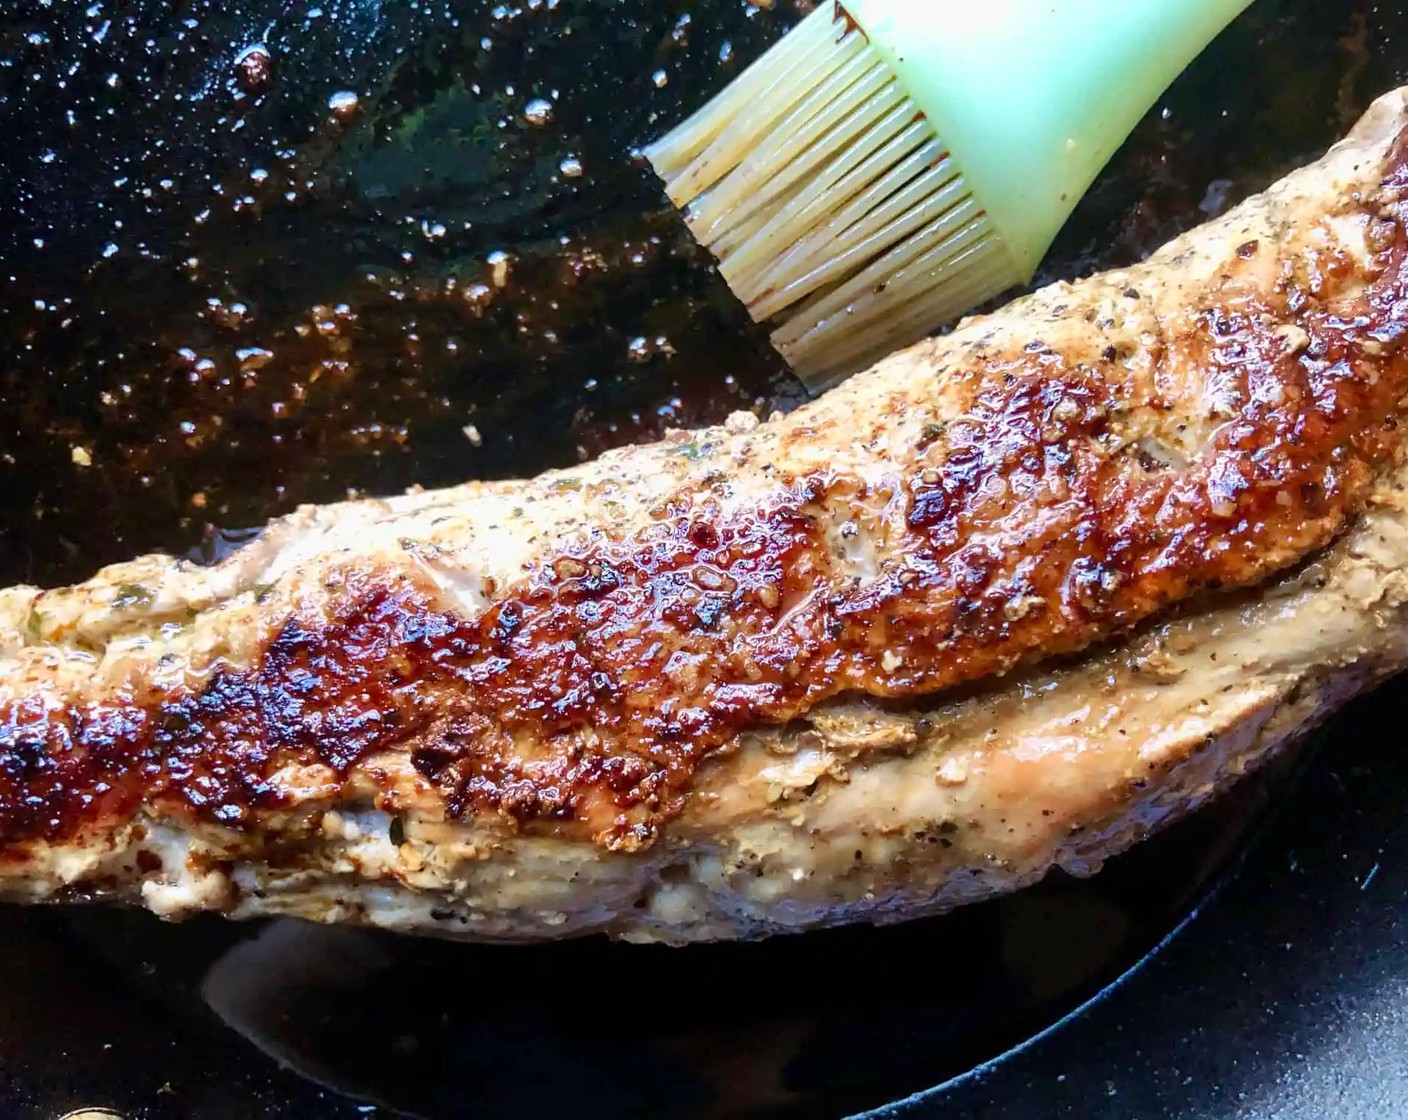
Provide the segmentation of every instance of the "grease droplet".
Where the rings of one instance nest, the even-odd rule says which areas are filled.
[[[273,59],[267,48],[262,44],[254,44],[242,51],[235,61],[236,76],[239,87],[246,93],[255,94],[266,91],[273,84]]]
[[[342,90],[334,93],[328,99],[328,107],[336,119],[343,120],[349,118],[356,113],[359,107],[359,99],[357,94],[351,91]]]

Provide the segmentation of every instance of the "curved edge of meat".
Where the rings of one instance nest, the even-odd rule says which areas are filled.
[[[320,834],[304,841],[306,859],[247,858],[245,838],[204,826],[140,816],[95,844],[57,847],[0,879],[5,896],[20,901],[107,899],[138,903],[168,918],[214,909],[237,919],[279,915],[486,941],[535,941],[602,932],[628,940],[677,944],[770,935],[865,921],[882,924],[941,912],[1031,884],[1057,866],[1081,876],[1166,824],[1199,807],[1355,696],[1408,665],[1408,470],[1389,479],[1358,526],[1322,557],[1264,592],[1159,624],[1120,646],[1055,671],[1035,672],[937,707],[902,712],[867,703],[834,705],[783,731],[766,730],[710,764],[697,799],[664,842],[641,854],[609,853],[590,843],[502,832],[365,807],[318,812]],[[305,832],[303,808],[288,821],[291,836]]]
[[[368,702],[314,713],[298,709],[298,681],[317,682],[312,660],[370,642],[356,680],[378,681],[403,647],[378,645],[380,629],[342,629],[331,651],[292,621],[326,614],[353,581],[338,559],[397,548],[416,573],[415,592],[461,612],[484,611],[494,593],[466,570],[498,572],[533,555],[531,539],[515,539],[506,557],[449,555],[442,545],[471,520],[484,526],[524,499],[522,486],[501,483],[300,512],[220,567],[201,571],[158,557],[114,567],[75,589],[0,591],[0,682],[9,788],[39,790],[47,768],[74,763],[90,784],[49,794],[83,804],[80,827],[12,837],[0,850],[0,895],[26,901],[91,898],[135,901],[168,918],[211,909],[239,918],[277,914],[482,940],[544,940],[593,932],[672,943],[749,937],[859,921],[890,922],[936,912],[1028,884],[1058,866],[1079,874],[1204,802],[1352,696],[1408,663],[1408,477],[1395,450],[1367,463],[1343,522],[1327,519],[1334,543],[1314,537],[1268,561],[1237,534],[1205,538],[1209,552],[1235,553],[1262,574],[1300,565],[1249,590],[1194,599],[1195,586],[1069,645],[1003,655],[931,699],[897,690],[836,689],[782,722],[754,721],[691,763],[687,784],[648,843],[602,843],[591,821],[538,780],[524,792],[499,774],[494,811],[459,806],[410,749],[374,749],[337,764],[243,739],[239,712],[279,703],[284,724],[325,744],[356,741],[392,708]],[[1141,268],[1047,291],[879,366],[854,393],[894,401],[887,388],[963,345],[995,349],[1030,336],[1075,300],[1140,332],[1139,312],[1118,302],[1163,270],[1197,293],[1234,257],[1257,269],[1257,240],[1282,234],[1287,213],[1326,214],[1307,200],[1374,191],[1392,167],[1408,116],[1408,94],[1383,98],[1346,144],[1224,220],[1180,239]],[[595,478],[631,461],[639,503],[710,483],[690,449],[735,438],[786,461],[838,452],[824,440],[801,441],[737,426],[603,459]],[[582,472],[561,472],[532,484],[546,505],[534,523],[590,534],[603,515],[576,498]],[[1364,255],[1375,217],[1330,215],[1297,235],[1323,241],[1325,265]],[[179,722],[168,734],[191,755],[103,755],[134,740],[133,723],[151,718]],[[193,771],[179,798],[131,798],[133,767],[169,774],[173,757]],[[277,696],[242,678],[237,696],[228,671],[288,648]],[[787,423],[786,432],[848,421],[859,397],[835,393]],[[1067,654],[1103,637],[1116,642],[1054,667],[1019,668],[1033,654]],[[258,772],[227,774],[219,766],[255,750],[270,764]],[[222,736],[245,753],[201,758],[200,743]],[[182,707],[136,703],[168,689],[193,698]],[[1294,357],[1310,344],[1281,328],[1278,354]],[[1178,451],[1174,434],[1155,425],[1156,455]],[[532,813],[510,812],[514,796],[532,798]],[[1361,339],[1364,349],[1395,347],[1389,337]],[[36,793],[35,820],[53,808]],[[241,780],[245,802],[225,796]],[[1298,266],[1319,261],[1312,243]],[[536,744],[517,744],[531,764]],[[898,434],[910,418],[888,418]]]

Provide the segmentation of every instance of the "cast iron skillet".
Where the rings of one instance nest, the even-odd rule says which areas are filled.
[[[798,17],[794,5],[717,0],[363,0],[204,2],[11,0],[0,34],[0,255],[0,580],[62,583],[149,548],[213,559],[294,503],[538,471],[665,428],[794,405],[802,396],[628,153],[718,88]],[[141,913],[0,909],[0,1116],[52,1118],[83,1105],[131,1117],[350,1117],[394,1110],[425,1117],[836,1115],[886,1107],[896,1116],[1244,1117],[1408,1114],[1408,1095],[1392,1057],[1403,1038],[1399,855],[1408,851],[1395,808],[1408,780],[1394,734],[1376,731],[1404,693],[1391,687],[1338,722],[1319,756],[1292,761],[1081,883],[1058,878],[1014,898],[906,927],[673,951],[586,942],[524,950],[459,946],[282,925],[163,924]],[[1062,240],[1043,280],[1129,261],[1321,151],[1408,65],[1408,16],[1370,0],[1261,0],[1150,116]],[[493,289],[495,252],[510,281]]]

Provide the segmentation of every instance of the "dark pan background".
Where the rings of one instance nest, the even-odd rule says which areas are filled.
[[[739,408],[791,407],[802,397],[628,152],[719,88],[798,17],[791,0],[521,0],[501,5],[467,0],[2,0],[0,31],[0,582],[63,583],[146,549],[218,557],[266,519],[301,502],[532,472]],[[52,1118],[83,1104],[150,1118],[359,1117],[398,1108],[424,1117],[831,1116],[878,1107],[948,1082],[896,1110],[901,1117],[1300,1119],[1408,1116],[1408,837],[1400,685],[1349,711],[1310,751],[1081,884],[1058,878],[1016,898],[908,927],[671,952],[597,943],[506,950],[376,938],[356,946],[304,930],[308,967],[277,974],[268,960],[245,973],[265,1043],[315,1081],[288,1071],[224,1024],[199,994],[206,972],[257,931],[208,920],[170,927],[142,914],[0,908],[0,1117]],[[1408,16],[1398,4],[1351,0],[1260,0],[1150,115],[1060,242],[1043,280],[1131,261],[1318,153],[1408,69]],[[1096,1003],[1014,1056],[982,1066],[1099,996]],[[508,286],[489,292],[493,252],[509,254]],[[356,109],[337,115],[328,104],[341,90],[357,94]],[[534,98],[552,100],[551,120],[529,121]]]

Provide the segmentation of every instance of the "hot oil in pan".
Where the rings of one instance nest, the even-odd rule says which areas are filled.
[[[241,542],[241,530],[304,501],[538,471],[659,430],[796,404],[800,394],[627,151],[717,89],[797,15],[794,7],[724,3],[539,4],[187,3],[177,12],[153,1],[116,7],[24,4],[0,31],[0,89],[8,136],[0,194],[0,324],[5,402],[0,439],[0,581],[63,582],[152,547],[212,557]],[[358,1116],[357,1105],[320,1094],[317,1084],[429,1116],[814,1114],[874,1106],[968,1069],[1052,1022],[1140,957],[1177,923],[1253,818],[1262,787],[1251,787],[1082,884],[1060,879],[1012,899],[913,926],[676,951],[589,942],[527,949],[460,946],[276,926],[261,933],[208,920],[170,928],[142,914],[5,910],[0,973],[0,1111],[56,1115],[78,1104],[103,1104],[153,1117]],[[1408,61],[1408,20],[1362,0],[1325,9],[1313,0],[1263,0],[1148,120],[1059,246],[1047,278],[1130,261],[1322,149]]]
[[[0,579],[60,583],[148,549],[194,549],[223,529],[256,525],[303,502],[542,471],[664,430],[797,403],[802,393],[709,266],[648,172],[627,150],[729,78],[779,30],[785,13],[702,12],[696,21],[672,4],[637,3],[638,16],[593,14],[591,5],[268,3],[148,5],[149,15],[39,3],[0,30],[9,119],[24,141],[8,148],[0,189],[5,277],[0,293],[4,410],[0,486],[6,506]]]

